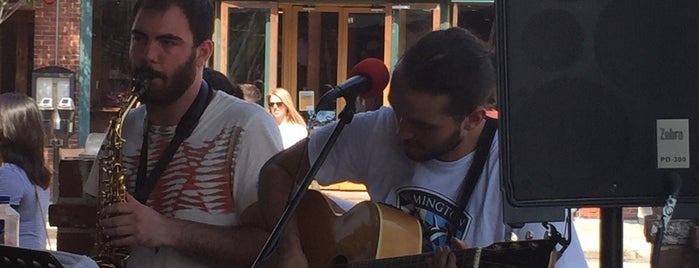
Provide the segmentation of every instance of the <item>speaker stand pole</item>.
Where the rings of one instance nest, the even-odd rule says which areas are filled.
[[[612,207],[610,208],[601,208],[600,235],[600,268],[618,268],[623,267],[623,224],[622,207]]]

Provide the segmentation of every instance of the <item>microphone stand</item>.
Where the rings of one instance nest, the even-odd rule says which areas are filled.
[[[330,136],[321,151],[318,157],[314,162],[300,185],[294,195],[285,208],[282,215],[278,221],[261,251],[252,266],[254,268],[260,267],[264,261],[268,258],[277,247],[283,231],[291,217],[296,210],[307,190],[309,186],[319,169],[326,159],[332,147],[335,143],[345,125],[350,124],[355,112],[356,96],[352,98],[344,97],[346,104],[339,116],[339,120]],[[318,106],[322,103],[322,98],[321,100]]]

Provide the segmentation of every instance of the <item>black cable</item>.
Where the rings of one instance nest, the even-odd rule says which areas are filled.
[[[652,250],[651,261],[651,268],[654,268],[659,267],[659,257],[661,249],[662,243],[664,237],[664,233],[665,229],[661,224],[657,231],[654,243]]]
[[[564,237],[566,237],[566,243],[558,253],[558,257],[560,258],[568,247],[572,241],[572,210],[571,208],[567,208],[567,214],[565,222],[565,226]]]
[[[655,268],[659,267],[660,253],[665,231],[674,211],[675,206],[677,202],[677,197],[679,194],[681,186],[681,178],[678,174],[673,172],[669,174],[671,185],[671,193],[668,197],[662,211],[660,219],[660,225],[657,230],[651,257],[651,268]]]

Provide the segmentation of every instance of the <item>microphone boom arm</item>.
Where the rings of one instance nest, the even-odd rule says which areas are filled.
[[[331,110],[336,108],[333,105],[336,98],[343,97],[347,102],[349,106],[350,102],[355,102],[357,96],[361,93],[361,89],[369,88],[371,84],[371,81],[361,76],[352,76],[342,84],[334,87],[329,91],[324,94],[319,100],[318,104],[315,109],[316,111],[321,110]]]

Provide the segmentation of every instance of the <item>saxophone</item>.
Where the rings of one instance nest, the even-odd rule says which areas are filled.
[[[98,222],[108,217],[101,212],[105,207],[111,204],[126,201],[126,191],[125,170],[122,164],[123,151],[122,148],[125,141],[122,136],[122,129],[124,121],[127,115],[137,102],[139,96],[147,90],[150,84],[150,78],[133,78],[131,94],[127,101],[120,109],[117,115],[110,120],[108,132],[106,133],[105,142],[102,144],[97,158],[99,162],[99,180],[97,216]],[[109,237],[102,232],[102,228],[98,225],[95,246],[97,255],[93,257],[99,267],[110,268],[120,268],[125,266],[125,262],[129,255],[129,249],[125,247],[113,247],[107,244]]]

